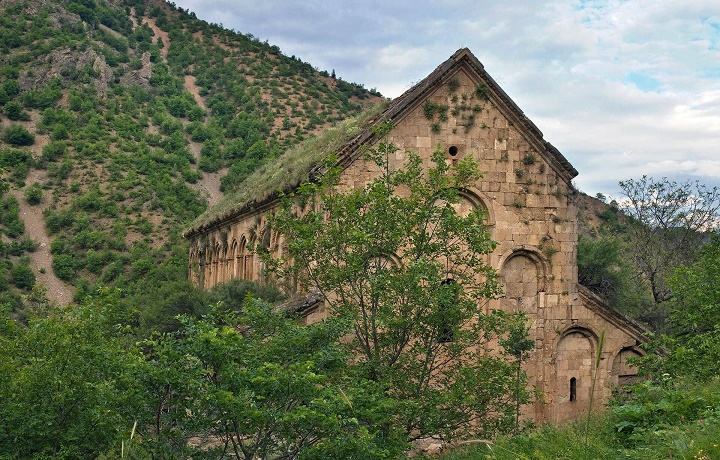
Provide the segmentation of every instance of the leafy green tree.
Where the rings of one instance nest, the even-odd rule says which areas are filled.
[[[647,286],[634,274],[633,267],[625,257],[625,243],[622,239],[622,235],[609,234],[594,238],[581,236],[578,242],[578,279],[581,284],[601,296],[624,313],[646,322],[651,322],[652,317],[649,313],[654,313],[653,302],[648,292]]]
[[[19,102],[15,101],[11,101],[5,104],[4,110],[6,115],[9,119],[14,121],[23,120],[29,120],[30,118],[29,114],[23,110],[22,106]]]
[[[716,233],[709,244],[703,248],[698,261],[689,266],[678,268],[668,282],[672,295],[670,315],[670,360],[675,373],[679,375],[692,375],[706,380],[720,375],[720,236]]]
[[[25,326],[5,319],[0,327],[0,397],[4,403],[0,405],[0,457],[8,459],[49,458],[94,458],[120,440],[119,430],[131,428],[133,416],[142,410],[142,403],[135,397],[136,393],[129,369],[142,363],[137,352],[125,348],[122,335],[116,327],[117,316],[115,310],[117,293],[105,291],[79,305],[56,308],[40,305]]]
[[[23,289],[28,290],[32,289],[36,281],[35,273],[34,275],[32,268],[27,265],[22,264],[18,263],[13,266],[10,272],[12,277],[13,284],[19,288]]]
[[[149,410],[138,425],[137,439],[128,446],[140,459],[152,455],[163,457],[188,455],[205,458],[279,459],[326,458],[394,458],[405,446],[400,438],[389,436],[382,428],[391,422],[390,400],[379,392],[373,382],[350,379],[344,372],[349,356],[338,343],[347,328],[335,319],[305,327],[284,311],[276,311],[268,304],[248,298],[241,313],[229,312],[218,303],[204,319],[181,316],[182,328],[177,332],[146,341],[145,346],[153,357],[154,367],[142,376]],[[191,438],[215,441],[194,449],[186,443]]]
[[[409,161],[398,170],[391,167],[397,148],[383,138],[387,125],[376,133],[380,137],[376,148],[365,151],[368,162],[376,168],[378,176],[365,187],[344,191],[337,187],[341,170],[330,161],[320,183],[304,183],[296,193],[286,197],[281,210],[271,221],[272,228],[284,237],[286,258],[268,261],[279,280],[297,280],[303,291],[319,290],[331,315],[351,323],[353,339],[347,345],[357,359],[352,372],[375,383],[396,402],[395,427],[405,433],[407,441],[428,436],[488,435],[514,427],[515,400],[525,401],[524,388],[517,388],[517,369],[511,362],[510,351],[501,349],[506,354],[486,352],[491,342],[510,333],[511,323],[505,314],[483,314],[482,305],[499,292],[494,270],[484,263],[484,256],[495,248],[484,223],[484,214],[479,209],[466,216],[458,215],[453,205],[459,201],[458,191],[479,179],[478,164],[469,157],[451,167],[440,150],[431,157],[434,165],[425,171],[421,158],[409,152]]]
[[[626,226],[624,256],[630,260],[636,280],[636,285],[645,288],[651,296],[653,303],[641,317],[655,329],[664,330],[667,322],[669,302],[672,294],[666,281],[673,273],[676,268],[694,263],[697,259],[701,247],[709,241],[709,232],[720,223],[720,189],[707,187],[697,182],[676,183],[665,178],[658,181],[644,175],[639,181],[631,180],[619,182],[626,199],[621,202],[622,211],[633,219]]]

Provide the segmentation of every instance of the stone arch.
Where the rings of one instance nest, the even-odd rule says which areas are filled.
[[[236,257],[236,262],[238,266],[238,278],[246,280],[253,280],[253,254],[249,247],[249,243],[244,234],[241,238]]]
[[[212,285],[212,278],[213,274],[212,265],[212,261],[213,251],[209,246],[204,249],[204,257],[201,258],[204,262],[204,269],[202,270],[203,276],[203,282],[202,284],[205,289],[209,289]]]
[[[218,241],[215,245],[211,258],[212,263],[211,270],[212,270],[211,283],[210,287],[217,285],[221,281],[222,259],[222,245]]]
[[[589,329],[575,326],[567,329],[557,340],[553,356],[555,375],[555,381],[553,399],[554,407],[553,421],[558,422],[575,418],[580,415],[589,408],[592,384],[595,352],[597,345],[597,336]]]
[[[457,192],[463,203],[472,207],[472,209],[481,209],[486,213],[485,224],[489,227],[494,227],[495,223],[494,215],[491,209],[487,204],[490,200],[482,196],[480,192],[472,189],[464,188]]]
[[[366,266],[368,266],[372,264],[376,264],[379,268],[383,268],[387,266],[398,268],[403,266],[402,260],[397,255],[393,253],[383,254],[367,255]]]
[[[489,208],[486,203],[488,201],[480,197],[478,193],[469,189],[463,188],[458,190],[458,194],[459,202],[451,204],[459,216],[465,217],[475,210],[481,210],[485,212],[485,223],[487,227],[492,227],[494,224],[494,219]],[[434,204],[437,206],[444,202],[444,200],[437,199]]]
[[[639,347],[633,346],[620,349],[613,359],[612,370],[612,374],[613,383],[619,386],[635,384],[639,379],[637,366],[627,362],[628,358],[636,358],[646,355]]]
[[[189,278],[191,282],[194,286],[201,287],[202,270],[204,267],[202,263],[202,252],[198,243],[196,242],[190,246],[188,261]]]
[[[237,254],[238,248],[238,243],[237,239],[233,237],[226,255],[227,271],[227,279],[234,279],[238,278]]]
[[[538,293],[546,291],[546,277],[547,269],[542,258],[535,252],[524,248],[520,248],[513,251],[501,262],[500,279],[504,286],[504,295],[501,301],[502,309],[511,312],[522,311],[529,315],[537,314],[538,302]]]

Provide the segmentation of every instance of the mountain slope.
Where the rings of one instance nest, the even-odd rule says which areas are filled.
[[[61,304],[85,294],[96,284],[117,284],[129,290],[163,264],[173,264],[175,276],[182,276],[185,249],[180,233],[189,222],[258,167],[295,144],[358,112],[382,98],[378,94],[320,72],[297,58],[284,56],[277,47],[197,19],[194,15],[161,1],[29,0],[0,0],[0,162],[11,190],[3,199],[2,223],[5,263],[0,269],[0,300],[10,310],[22,309],[23,302],[18,293],[29,292],[34,277],[48,288],[47,297]]]

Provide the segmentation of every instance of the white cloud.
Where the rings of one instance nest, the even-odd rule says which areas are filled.
[[[429,0],[365,1],[313,0],[304,2],[231,0],[175,0],[178,5],[193,11],[201,18],[244,33],[250,33],[319,68],[336,70],[337,76],[375,88],[387,96],[396,97],[462,47],[469,47],[503,88],[580,172],[577,182],[587,193],[617,193],[617,181],[642,175],[696,177],[710,184],[720,184],[720,41],[720,2],[705,0],[525,0],[500,2],[485,0]]]

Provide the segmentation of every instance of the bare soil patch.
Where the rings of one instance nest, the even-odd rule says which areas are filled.
[[[223,194],[220,190],[220,180],[227,172],[229,168],[225,168],[213,173],[203,173],[202,179],[198,180],[196,184],[189,184],[192,188],[199,191],[202,197],[206,199],[209,207],[211,207],[218,203],[223,196]]]
[[[200,89],[197,85],[195,76],[188,74],[184,76],[184,86],[186,90],[192,94],[195,100],[199,106],[205,110],[207,110],[207,105],[206,107],[205,100],[199,95]]]
[[[36,283],[43,286],[47,289],[46,296],[50,302],[60,305],[66,305],[72,302],[74,290],[75,289],[56,277],[52,269],[52,256],[50,252],[51,241],[47,234],[44,222],[43,211],[47,206],[43,204],[32,206],[27,203],[22,190],[17,189],[10,192],[16,197],[19,203],[19,214],[25,225],[25,232],[28,237],[39,243],[39,247],[35,252],[29,253],[31,267],[36,277]],[[46,180],[45,172],[40,170],[30,170],[26,183],[42,182]]]
[[[168,33],[160,29],[156,24],[154,18],[146,17],[140,19],[144,20],[153,31],[155,36],[153,37],[154,43],[162,42],[161,55],[164,62],[167,62],[167,57],[170,41]]]

